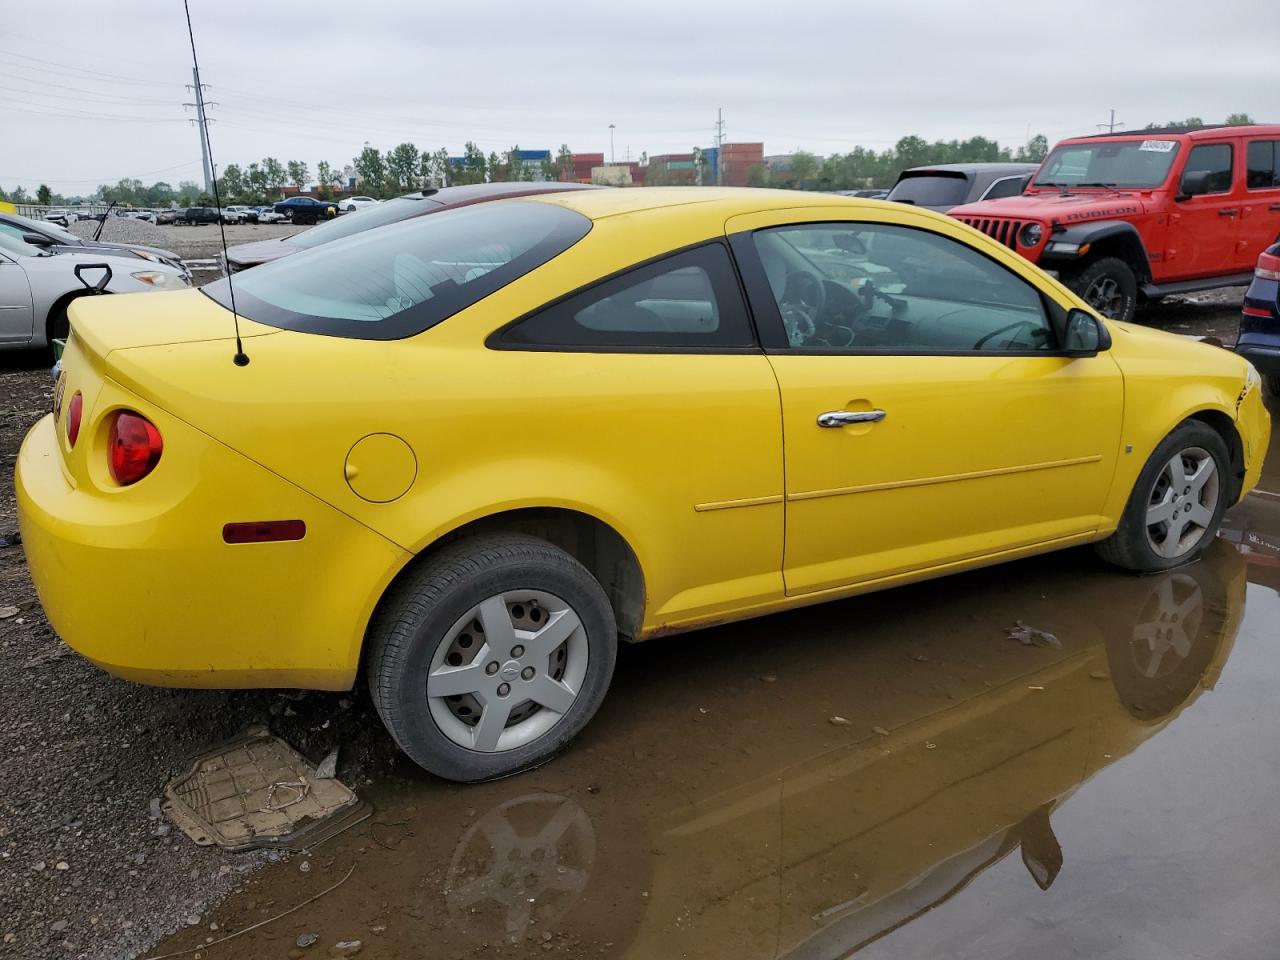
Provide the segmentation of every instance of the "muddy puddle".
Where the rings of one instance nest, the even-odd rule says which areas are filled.
[[[198,947],[206,958],[329,956],[334,943],[359,939],[362,957],[417,958],[562,956],[637,958],[1039,957],[1148,958],[1273,955],[1280,930],[1280,819],[1272,813],[1280,779],[1276,692],[1280,685],[1280,456],[1274,448],[1263,489],[1232,512],[1223,536],[1199,563],[1159,576],[1139,579],[1107,571],[1085,549],[625,649],[605,709],[567,753],[534,773],[474,788],[449,785],[403,768],[362,791],[378,808],[372,819],[308,852],[267,867],[211,916],[219,930],[191,929],[148,955]],[[276,916],[324,891],[323,895],[288,915],[211,948],[203,943]],[[1024,643],[1007,635],[1018,621],[1052,634],[1057,642]],[[317,942],[301,951],[295,941],[310,932]]]

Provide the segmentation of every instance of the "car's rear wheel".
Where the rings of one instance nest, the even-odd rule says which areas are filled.
[[[1132,269],[1122,260],[1112,257],[1102,257],[1086,265],[1077,272],[1065,278],[1069,287],[1096,311],[1106,318],[1128,322],[1132,320],[1136,310],[1137,296],[1137,281]]]
[[[608,688],[616,655],[616,627],[609,601],[597,580],[577,560],[543,540],[521,535],[492,535],[458,541],[410,573],[384,600],[370,629],[369,683],[376,708],[399,747],[424,769],[448,779],[472,783],[510,775],[543,763],[562,749],[596,712]]]
[[[1191,561],[1214,540],[1228,502],[1230,482],[1229,453],[1222,437],[1207,424],[1189,420],[1178,427],[1156,448],[1138,478],[1114,535],[1097,545],[1098,552],[1107,562],[1137,572],[1156,572]]]

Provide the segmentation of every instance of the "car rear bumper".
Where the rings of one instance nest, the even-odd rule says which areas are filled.
[[[23,441],[15,474],[20,528],[34,584],[53,628],[71,647],[102,668],[125,679],[162,686],[195,687],[298,687],[345,690],[354,682],[365,628],[379,596],[409,556],[380,536],[184,423],[146,410],[165,438],[165,451],[154,473],[130,488],[104,489],[76,477],[66,458],[51,414],[37,423]],[[226,544],[220,532],[226,522],[300,518],[307,524],[304,538],[293,542]],[[77,445],[105,443],[104,430],[86,422]]]

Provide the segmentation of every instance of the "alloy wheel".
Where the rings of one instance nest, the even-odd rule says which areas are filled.
[[[525,745],[546,734],[564,718],[578,697],[587,674],[588,646],[586,631],[577,613],[563,600],[545,591],[513,590],[488,598],[470,609],[456,621],[437,646],[426,681],[426,692],[430,713],[439,730],[455,744],[477,752],[499,752]]]
[[[1151,491],[1146,514],[1146,528],[1149,545],[1158,556],[1168,559],[1175,559],[1189,554],[1201,543],[1212,524],[1218,502],[1220,478],[1214,458],[1204,448],[1192,447],[1175,454],[1162,468]]]
[[[1094,280],[1086,290],[1083,299],[1094,309],[1109,319],[1120,319],[1123,315],[1123,306],[1124,296],[1117,281],[1112,277],[1104,275]]]

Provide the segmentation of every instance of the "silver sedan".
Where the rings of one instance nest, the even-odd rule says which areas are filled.
[[[48,346],[52,340],[66,338],[68,329],[67,306],[78,296],[90,295],[98,285],[107,294],[183,289],[191,285],[190,275],[184,268],[128,255],[118,255],[101,250],[75,251],[71,248],[37,246],[0,231],[0,349]]]

